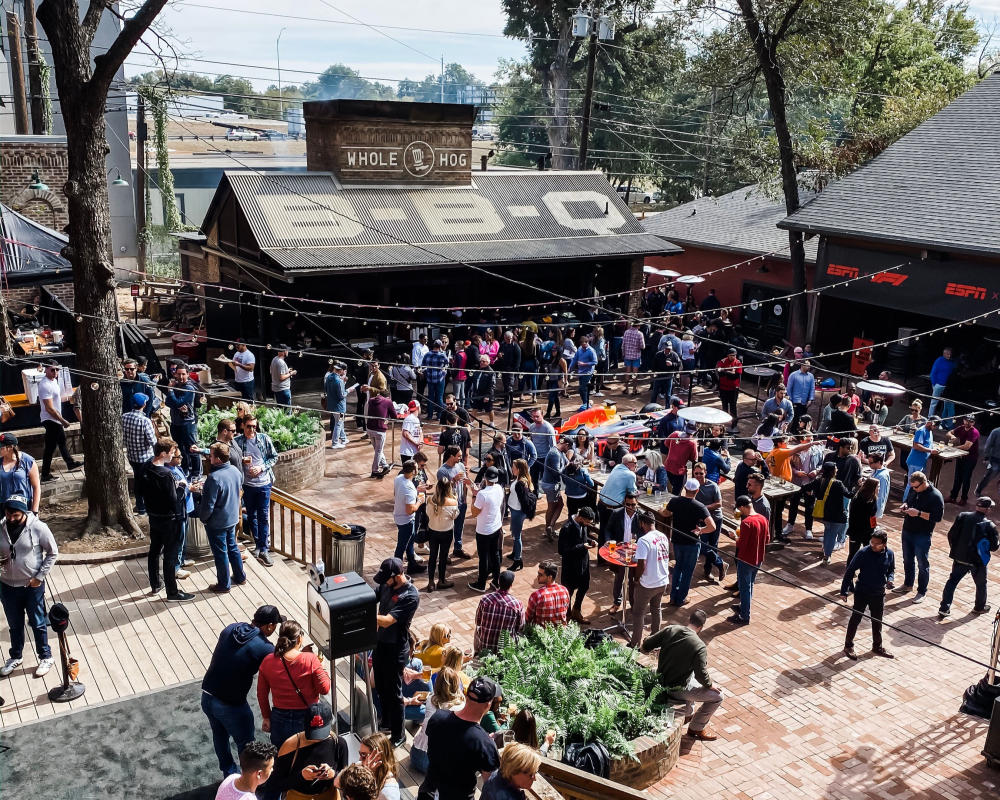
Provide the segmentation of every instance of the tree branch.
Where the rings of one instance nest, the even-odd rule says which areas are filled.
[[[91,80],[92,87],[105,94],[118,69],[166,4],[168,0],[146,0],[130,19],[126,21],[120,33],[106,52],[94,58],[95,67]],[[101,0],[93,0],[88,15],[93,8],[93,3]]]
[[[107,0],[91,0],[82,23],[81,27],[85,40],[86,45],[89,47],[92,43],[104,11],[108,6]]]
[[[772,40],[776,43],[782,41],[795,15],[805,0],[796,0],[787,8],[777,29],[772,36]]]

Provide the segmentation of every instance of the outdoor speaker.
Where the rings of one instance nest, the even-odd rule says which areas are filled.
[[[374,649],[376,642],[377,626],[376,622],[377,598],[373,589],[354,571],[326,578],[318,586],[312,582],[307,584],[308,618],[308,630],[311,639],[330,660]]]
[[[990,724],[988,730],[985,744],[982,753],[985,757],[988,764],[992,767],[1000,765],[1000,697],[997,697],[994,701],[993,709]]]

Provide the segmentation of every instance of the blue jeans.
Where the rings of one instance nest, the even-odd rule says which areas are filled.
[[[701,546],[700,541],[694,544],[674,544],[675,565],[672,576],[670,600],[673,605],[679,605],[686,600],[695,568],[697,564]]]
[[[756,577],[759,570],[759,566],[754,566],[737,560],[737,583],[739,590],[739,602],[740,606],[739,615],[744,621],[750,621],[750,614],[753,589]]]
[[[394,556],[396,558],[401,558],[405,552],[408,563],[414,563],[416,556],[413,544],[415,529],[414,520],[403,524],[397,524],[397,541]]]
[[[274,400],[277,405],[286,406],[291,406],[292,402],[290,390],[286,389],[287,390],[273,390]]]
[[[428,382],[426,388],[428,400],[427,419],[433,419],[435,416],[439,418],[444,408],[444,397],[445,381],[443,380],[435,383]]]
[[[236,382],[236,387],[240,392],[242,398],[251,403],[255,401],[255,380],[251,378],[250,380],[241,382]]]
[[[244,485],[244,503],[251,534],[258,548],[258,555],[268,552],[270,543],[269,518],[271,484],[261,487]]]
[[[941,400],[945,394],[947,388],[945,385],[935,384],[932,389],[932,399],[927,413],[928,417],[936,415],[939,403],[942,407],[942,416],[947,419],[942,423],[942,427],[950,429],[955,423],[954,419],[949,419],[954,416],[955,411],[953,402]]]
[[[846,535],[847,526],[847,522],[830,522],[824,521],[823,544],[823,552],[825,558],[830,558],[835,547],[841,537]]]
[[[344,413],[333,412],[331,416],[332,427],[331,430],[331,444],[335,445],[339,443],[347,443],[348,439],[345,431],[344,422]]]
[[[235,525],[223,528],[206,528],[207,537],[214,557],[217,574],[217,583],[220,588],[230,588],[230,567],[232,571],[232,578],[237,584],[245,582],[246,578],[241,555],[238,549],[235,536]]]
[[[270,737],[271,743],[278,747],[293,735],[305,731],[307,709],[288,709],[272,708],[270,722]]]
[[[47,631],[47,623],[44,600],[45,582],[36,587],[15,587],[0,583],[0,599],[9,628],[11,643],[9,653],[11,658],[21,659],[25,640],[24,631],[25,616],[33,632],[38,659],[52,658],[51,649],[48,644]]]
[[[514,561],[520,561],[522,556],[522,532],[523,526],[526,516],[523,511],[515,509],[511,509],[510,531],[513,541],[513,545],[512,556]]]
[[[188,527],[188,519],[185,517],[180,523],[179,527],[180,529],[178,549],[176,564],[176,568],[179,569],[183,568],[183,564],[185,559],[184,552],[186,544],[186,535]]]
[[[710,576],[710,571],[713,566],[717,568],[723,567],[724,562],[718,550],[718,545],[721,532],[717,529],[714,533],[708,534],[701,534],[699,537],[701,541],[701,548],[704,555],[704,569],[706,577]]]
[[[917,593],[926,594],[929,580],[929,553],[931,541],[931,534],[915,533],[903,531],[901,537],[904,567],[904,585],[911,588],[914,584],[914,567],[916,562]]]
[[[202,457],[200,453],[190,453],[190,445],[197,443],[197,426],[195,421],[176,423],[171,423],[169,427],[171,438],[178,444],[181,454],[181,461],[182,467],[189,478],[200,476],[202,467]]]
[[[669,377],[658,377],[653,380],[650,402],[656,403],[660,394],[665,395],[665,404],[669,404],[669,401],[672,394],[673,378],[672,376]]]
[[[592,375],[581,375],[578,376],[580,398],[583,406],[590,406],[590,383],[592,379]]]
[[[533,374],[537,371],[537,362],[532,359],[522,361],[521,368],[525,373],[519,378],[519,391],[523,393],[526,389],[531,392],[535,392],[537,387],[537,375]]]
[[[232,753],[230,739],[235,741],[237,754],[242,751],[243,747],[255,738],[254,715],[247,701],[239,705],[231,705],[223,702],[204,692],[202,692],[201,708],[208,718],[211,727],[215,751],[218,758],[220,769],[225,777],[240,772]]]
[[[429,768],[429,759],[427,751],[414,747],[410,751],[410,765],[413,769],[422,774],[426,774]]]
[[[454,550],[458,551],[462,549],[462,540],[464,525],[468,507],[466,503],[460,503],[458,507],[459,511],[454,523]]]

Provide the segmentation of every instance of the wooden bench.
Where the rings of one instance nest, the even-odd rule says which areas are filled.
[[[547,782],[567,800],[645,800],[649,797],[645,792],[605,779],[560,762],[543,757],[540,772]]]

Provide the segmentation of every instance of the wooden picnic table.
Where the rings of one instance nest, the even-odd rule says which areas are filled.
[[[926,473],[929,480],[936,486],[943,466],[948,463],[967,456],[967,451],[956,447],[938,442],[934,442],[938,450],[930,456]],[[889,439],[900,452],[899,463],[905,470],[905,462],[912,448],[912,435],[901,433],[893,432],[888,435]]]

